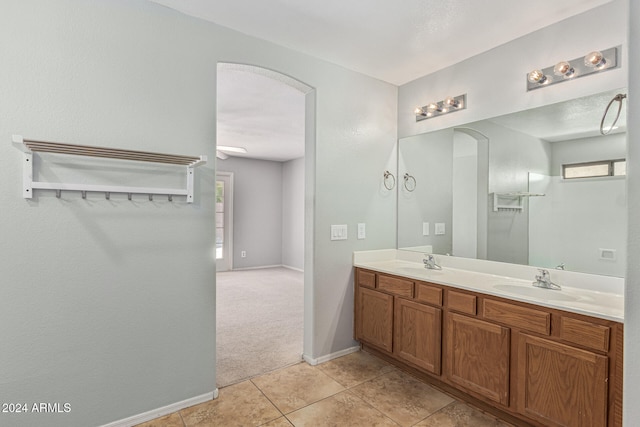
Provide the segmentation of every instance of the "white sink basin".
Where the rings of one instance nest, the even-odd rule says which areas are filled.
[[[538,288],[532,285],[529,287],[521,285],[509,284],[497,284],[493,286],[496,290],[515,295],[537,298],[552,301],[577,301],[579,298],[562,292],[561,290]]]

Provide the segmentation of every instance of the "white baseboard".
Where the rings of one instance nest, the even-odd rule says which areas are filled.
[[[101,427],[129,427],[155,419],[172,413],[191,406],[215,399],[219,396],[217,387],[214,391],[198,396],[178,402],[156,409],[107,424],[106,424]]]
[[[303,359],[309,364],[313,366],[329,361],[333,359],[347,355],[356,352],[360,350],[360,346],[355,346],[317,358],[312,358],[307,355],[303,355]]]
[[[284,265],[281,264],[277,265],[267,265],[248,267],[238,268],[234,268],[231,270],[227,270],[230,271],[241,271],[254,270],[271,268],[284,267],[282,266]]]
[[[282,264],[278,264],[280,265],[269,265],[257,266],[240,268],[236,268],[226,271],[239,271],[256,270],[261,269],[276,268],[281,267],[300,272],[304,272],[304,269],[297,268],[295,267]]]

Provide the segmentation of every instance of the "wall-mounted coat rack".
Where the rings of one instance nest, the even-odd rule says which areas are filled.
[[[166,195],[171,202],[174,196],[186,196],[187,203],[193,203],[194,183],[194,168],[206,163],[208,156],[187,156],[90,146],[51,142],[25,139],[19,135],[13,135],[12,140],[24,152],[23,165],[23,198],[33,198],[33,190],[37,189],[56,190],[56,196],[60,197],[61,191],[79,191],[84,199],[87,192],[99,192],[104,193],[106,198],[110,198],[111,193],[126,193],[130,201],[132,194],[147,194],[152,201],[154,195]],[[147,162],[186,166],[186,188],[180,188],[174,189],[164,188],[101,185],[62,183],[53,183],[33,181],[33,152],[55,153],[76,156],[84,156]]]
[[[542,193],[518,192],[510,192],[508,193],[493,193],[493,198],[494,202],[493,207],[493,211],[497,212],[501,210],[505,210],[522,211],[524,207],[523,202],[523,198],[528,197],[533,197],[546,196]]]

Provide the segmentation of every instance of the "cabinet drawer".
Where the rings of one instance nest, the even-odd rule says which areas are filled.
[[[452,310],[467,314],[476,315],[477,311],[477,296],[454,291],[448,291],[447,296],[447,307]]]
[[[438,306],[442,306],[443,296],[442,298],[443,290],[437,287],[424,283],[416,282],[415,289],[415,300],[420,302]]]
[[[376,278],[376,274],[372,272],[363,270],[357,270],[357,282],[359,286],[370,288],[375,288]]]
[[[609,327],[563,316],[560,323],[560,338],[566,341],[591,348],[598,351],[607,352],[609,349],[610,328]]]
[[[507,324],[511,326],[550,336],[551,313],[543,311],[502,302],[486,299],[483,306],[483,318]]]
[[[410,280],[394,277],[382,275],[379,275],[378,280],[378,289],[382,291],[388,292],[397,295],[412,298],[413,296],[413,288],[414,282]]]

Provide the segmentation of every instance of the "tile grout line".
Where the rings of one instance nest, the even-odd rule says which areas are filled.
[[[264,392],[257,384],[253,382],[253,379],[249,379],[248,381],[252,383],[255,388],[267,399],[280,414],[281,417],[286,417],[286,416],[280,409]],[[270,420],[265,423],[261,424],[262,425],[266,424],[280,418],[280,417],[277,417],[276,419]],[[288,421],[292,424],[288,419],[286,420]]]

